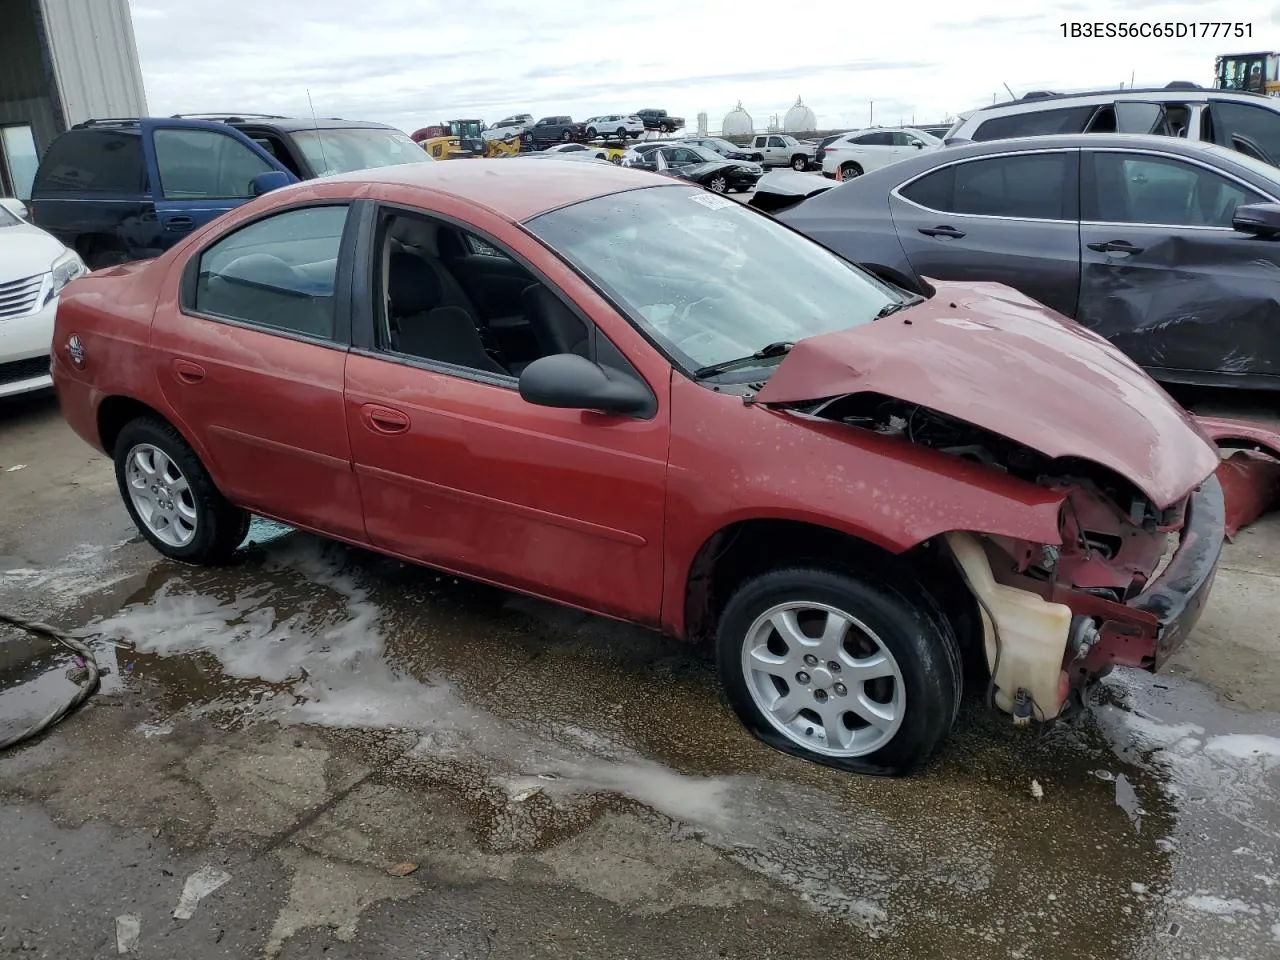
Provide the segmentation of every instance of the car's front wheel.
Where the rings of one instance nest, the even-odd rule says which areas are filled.
[[[126,507],[141,534],[162,554],[176,560],[204,566],[225,561],[247,536],[250,515],[228,502],[217,488],[196,454],[174,427],[156,418],[145,417],[133,420],[120,431],[114,450],[116,479]]]
[[[771,572],[746,581],[726,604],[717,628],[717,667],[729,701],[744,724],[759,739],[783,752],[848,771],[893,775],[907,773],[928,759],[949,734],[958,712],[963,680],[959,648],[949,622],[921,587],[892,585],[869,578],[814,568],[791,568]]]

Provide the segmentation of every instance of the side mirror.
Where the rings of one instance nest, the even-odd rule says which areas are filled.
[[[591,410],[612,414],[637,416],[647,414],[653,407],[654,399],[647,386],[630,375],[602,366],[575,354],[557,354],[543,357],[531,363],[522,371],[518,384],[520,395],[526,401],[539,406]]]
[[[924,145],[921,141],[913,141],[912,144],[916,149],[923,149]]]
[[[295,181],[289,174],[282,171],[272,171],[256,175],[250,182],[251,195],[256,197],[291,184]]]
[[[0,206],[15,216],[19,219],[24,221],[28,220],[29,214],[28,206],[20,200],[15,198],[0,198]]]
[[[1280,204],[1272,203],[1258,203],[1238,206],[1233,214],[1232,225],[1234,230],[1263,239],[1270,239],[1280,235]]]

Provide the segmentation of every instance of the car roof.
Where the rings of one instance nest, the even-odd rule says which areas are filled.
[[[252,126],[274,128],[286,133],[308,129],[398,129],[388,125],[369,121],[351,121],[338,118],[292,118],[262,115],[229,113],[225,114],[188,114],[166,117],[94,118],[75,125],[72,129],[99,129],[120,132],[137,131],[140,120],[145,119],[160,122],[167,120],[179,120],[224,123],[233,127]]]
[[[1099,97],[1148,100],[1200,100],[1208,97],[1238,99],[1249,101],[1275,101],[1274,97],[1252,92],[1201,87],[1197,85],[1174,85],[1162,87],[1107,89],[1067,92],[1039,92],[1027,94],[1020,98],[981,106],[969,112],[968,116],[1007,110],[1017,112],[1023,109],[1035,110],[1039,104],[1060,103]]]
[[[482,206],[514,222],[521,222],[548,211],[599,197],[634,189],[673,184],[670,178],[609,163],[522,164],[510,162],[510,158],[465,159],[447,163],[413,163],[335,175],[325,178],[326,182],[376,183],[404,190],[406,201],[415,193],[446,195]]]
[[[1095,148],[1116,147],[1139,147],[1193,155],[1198,153],[1215,152],[1216,145],[1207,142],[1163,135],[1120,133],[1064,133],[1026,136],[985,141],[957,143],[943,148],[941,154],[930,151],[926,155],[956,157],[991,153],[1014,152],[1030,149],[1042,149],[1091,147]]]

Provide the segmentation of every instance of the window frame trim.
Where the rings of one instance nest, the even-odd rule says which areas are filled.
[[[352,267],[354,250],[361,225],[360,208],[366,201],[350,198],[328,198],[307,200],[266,211],[240,222],[204,243],[188,256],[180,277],[178,302],[180,315],[228,325],[347,352],[351,346],[352,296]],[[223,241],[244,230],[274,217],[306,209],[345,205],[347,214],[339,244],[334,283],[334,320],[332,337],[327,338],[262,324],[258,322],[206,312],[196,309],[195,298],[201,261],[204,255]]]
[[[889,191],[890,197],[924,212],[944,217],[962,217],[1014,222],[1061,224],[1080,224],[1082,185],[1080,180],[1081,160],[1080,154],[1082,147],[1057,147],[1036,147],[1017,150],[1010,150],[956,159],[933,167],[900,183]],[[991,159],[1026,156],[1050,153],[1075,154],[1076,170],[1075,184],[1076,192],[1076,217],[1072,219],[1010,216],[974,213],[961,213],[939,210],[923,205],[904,196],[901,191],[922,179],[950,167]]]
[[[1087,147],[1081,147],[1080,170],[1080,215],[1079,222],[1081,226],[1134,227],[1153,228],[1167,230],[1191,230],[1225,232],[1234,232],[1233,227],[1151,223],[1143,222],[1095,220],[1083,218],[1085,189],[1083,177],[1085,159],[1082,151],[1090,151],[1094,153],[1122,153],[1140,156],[1154,156],[1199,167],[1241,186],[1265,198],[1264,202],[1276,203],[1280,201],[1250,182],[1197,159],[1153,148],[1117,147]]]

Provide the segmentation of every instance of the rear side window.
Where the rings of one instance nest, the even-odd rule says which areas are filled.
[[[1219,100],[1212,100],[1208,110],[1211,139],[1219,145],[1255,156],[1259,148],[1264,155],[1257,158],[1280,166],[1280,112],[1258,105]]]
[[[98,130],[86,129],[69,131],[56,138],[50,145],[38,169],[33,191],[35,197],[64,193],[110,195],[137,197],[147,193],[146,178],[141,139],[137,131]]]
[[[161,186],[165,199],[246,199],[252,196],[250,182],[255,176],[274,170],[269,164],[245,145],[229,135],[215,131],[189,129],[161,128],[154,131],[153,140]]]
[[[1088,105],[1022,113],[991,118],[981,123],[970,138],[975,141],[986,141],[1024,136],[1045,135],[1082,132],[1097,107]]]
[[[332,339],[335,319],[335,292],[338,257],[348,209],[345,205],[300,208],[261,219],[214,243],[200,255],[192,307],[196,312],[310,337]]]
[[[1077,219],[1078,180],[1077,173],[1077,155],[1073,152],[1030,154],[980,159],[947,166],[909,184],[899,191],[906,199],[935,211],[970,215],[1070,221]]]
[[[888,146],[893,145],[893,137],[891,133],[885,132],[877,132],[862,135],[851,139],[850,143],[862,146]]]

